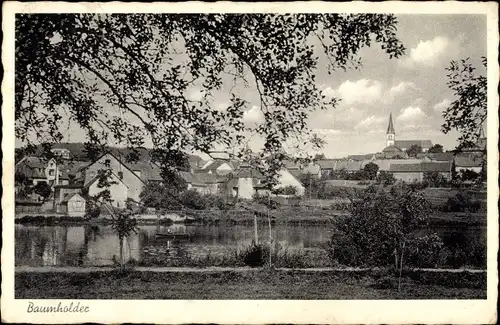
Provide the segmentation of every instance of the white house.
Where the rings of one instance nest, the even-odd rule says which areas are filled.
[[[86,205],[86,200],[81,196],[77,193],[74,193],[63,200],[59,206],[60,212],[64,213],[70,216],[71,217],[82,217],[85,215]]]
[[[88,193],[91,197],[97,195],[104,190],[109,190],[112,201],[112,206],[120,208],[126,207],[126,202],[129,197],[129,187],[124,183],[122,179],[113,172],[112,172],[107,180],[111,185],[105,188],[99,187],[99,178],[100,177],[96,176],[88,181],[83,187],[88,188]]]

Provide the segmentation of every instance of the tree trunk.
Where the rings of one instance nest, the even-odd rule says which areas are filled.
[[[120,249],[119,247],[120,261],[120,269],[122,270],[124,269],[124,265],[123,248],[123,238],[120,237],[119,241]]]
[[[399,276],[398,287],[398,291],[400,291],[401,283],[402,272],[403,264],[403,260],[405,244],[405,241],[403,241],[403,244],[401,254],[400,265]]]
[[[254,215],[254,235],[255,245],[258,245],[258,233],[257,216],[255,212]]]
[[[269,212],[269,207],[268,209],[268,217],[269,235],[269,246],[270,244],[269,253],[269,264],[270,268],[272,264],[272,253],[273,249],[272,240],[272,233],[271,220]]]

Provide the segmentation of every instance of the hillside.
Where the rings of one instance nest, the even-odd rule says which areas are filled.
[[[53,144],[52,148],[58,148],[69,149],[72,159],[80,161],[88,161],[92,160],[87,157],[84,143],[78,142],[68,142],[62,143]],[[113,147],[111,146],[106,149],[113,154],[118,157],[125,157],[131,152],[128,148]],[[139,152],[139,161],[147,161],[151,159],[151,154],[154,149],[148,148],[143,148],[138,150]],[[26,148],[15,148],[15,156],[16,162],[23,158],[26,154]],[[37,145],[34,153],[29,155],[41,156],[43,152],[43,148],[42,145]],[[198,155],[188,155],[188,159],[191,161],[197,161],[201,159]]]

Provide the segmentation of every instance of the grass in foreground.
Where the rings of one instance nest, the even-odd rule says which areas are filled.
[[[397,280],[390,277],[382,277],[354,274],[340,274],[329,272],[308,273],[300,271],[276,271],[256,270],[245,272],[213,272],[193,273],[187,272],[163,273],[131,271],[124,273],[117,272],[71,273],[17,273],[15,277],[15,298],[20,299],[486,299],[486,287],[482,284],[459,288],[440,285],[438,281],[433,281],[429,284],[424,284],[406,277],[402,281],[401,291],[397,292]]]

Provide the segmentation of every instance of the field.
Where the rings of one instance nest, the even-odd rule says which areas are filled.
[[[384,272],[369,274],[362,272],[336,272],[328,271],[308,272],[301,270],[267,270],[263,269],[236,271],[212,271],[208,270],[192,272],[117,271],[77,272],[72,273],[58,272],[16,272],[15,298],[20,299],[486,299],[486,277],[484,273],[465,275],[461,273],[442,273],[423,276],[409,273],[402,280],[400,292],[397,288],[397,279]]]

